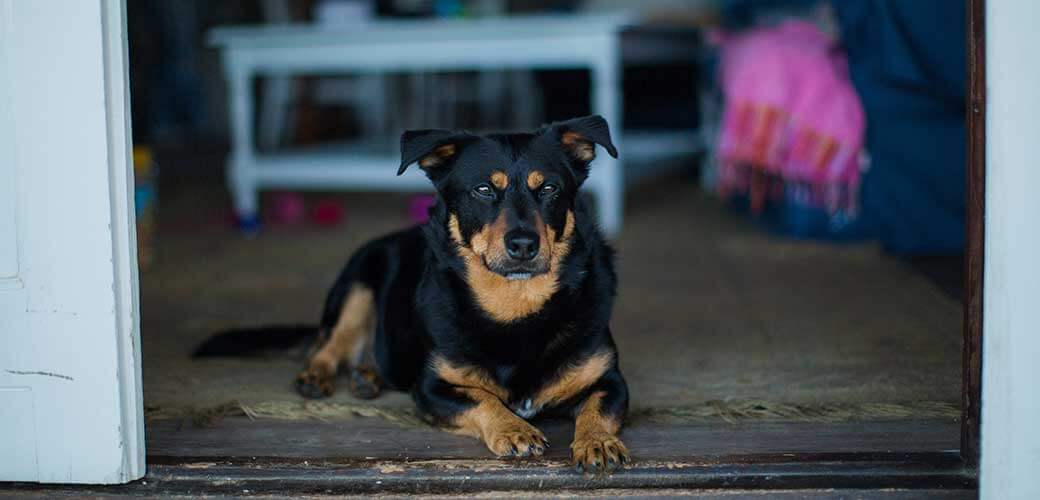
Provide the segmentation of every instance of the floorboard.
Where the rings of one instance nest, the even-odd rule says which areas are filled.
[[[130,484],[110,487],[82,486],[0,485],[0,496],[27,498],[144,496],[297,498],[371,494],[382,497],[429,495],[442,498],[474,493],[486,498],[578,497],[673,498],[683,497],[751,499],[758,498],[965,499],[977,496],[975,472],[965,468],[956,450],[959,429],[955,421],[929,420],[820,423],[761,422],[740,424],[686,425],[647,423],[631,426],[623,434],[636,460],[624,470],[607,477],[581,475],[566,462],[569,427],[562,422],[540,423],[555,445],[543,459],[492,459],[478,442],[426,428],[404,427],[375,418],[333,422],[258,420],[232,417],[205,428],[168,420],[148,424],[148,477]]]
[[[147,448],[150,456],[185,457],[251,457],[255,456],[312,459],[368,459],[401,460],[493,458],[483,445],[474,439],[454,435],[424,427],[403,427],[380,419],[364,418],[334,422],[308,421],[250,420],[244,416],[225,419],[208,428],[171,420],[150,422],[147,429]],[[623,438],[635,459],[670,460],[700,457],[800,453],[936,452],[957,450],[959,431],[958,422],[941,420],[901,421],[816,423],[802,422],[770,422],[681,425],[647,423],[630,427],[624,431]],[[552,444],[545,458],[555,460],[566,459],[572,430],[566,423],[553,421],[540,425]]]

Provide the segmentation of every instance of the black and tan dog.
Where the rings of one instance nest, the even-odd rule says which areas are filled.
[[[615,292],[613,256],[578,194],[599,145],[616,158],[606,121],[593,115],[549,125],[533,133],[483,135],[437,130],[409,131],[402,136],[400,173],[416,162],[436,187],[438,195],[428,223],[369,242],[352,257],[328,294],[316,344],[296,382],[299,392],[309,398],[331,396],[338,371],[349,371],[349,387],[355,396],[372,399],[384,388],[410,391],[421,412],[437,425],[478,438],[497,456],[540,456],[548,444],[542,432],[526,421],[539,414],[564,416],[576,419],[571,458],[580,469],[591,472],[613,471],[628,460],[627,449],[617,436],[628,407],[627,385],[618,368],[618,357],[608,324]],[[199,354],[214,354],[234,339],[214,339]]]

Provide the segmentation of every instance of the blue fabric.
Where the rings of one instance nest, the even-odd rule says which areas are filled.
[[[861,97],[867,116],[866,145],[873,161],[862,187],[862,223],[867,231],[878,237],[888,251],[903,254],[956,254],[962,252],[964,237],[966,143],[965,116],[966,66],[966,20],[963,6],[947,0],[865,0],[832,2],[840,23],[849,60],[851,77]]]

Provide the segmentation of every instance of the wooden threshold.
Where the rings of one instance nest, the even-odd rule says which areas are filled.
[[[150,457],[280,457],[288,459],[373,460],[487,459],[498,462],[479,441],[423,426],[404,427],[379,418],[361,418],[339,421],[250,419],[243,417],[228,417],[209,427],[197,427],[188,422],[165,420],[150,422],[147,427],[147,447]],[[793,453],[818,453],[956,452],[959,447],[959,424],[951,419],[854,422],[772,422],[671,424],[667,423],[636,423],[625,428],[622,437],[635,459],[677,460],[695,457],[763,455]],[[536,423],[545,433],[551,444],[544,459],[566,460],[574,426],[564,421],[542,421]]]
[[[585,477],[560,460],[503,462],[492,460],[366,461],[290,461],[265,457],[192,461],[153,459],[145,479],[114,487],[23,484],[0,488],[0,494],[33,497],[130,495],[151,497],[175,495],[192,496],[282,496],[294,498],[313,495],[406,494],[508,494],[511,498],[519,492],[539,496],[565,492],[600,496],[639,492],[639,497],[654,496],[658,492],[721,491],[748,492],[748,496],[797,491],[819,492],[820,497],[796,492],[791,498],[832,498],[836,490],[848,491],[851,498],[975,498],[976,480],[966,471],[957,452],[933,453],[870,453],[757,455],[660,462],[644,460],[625,470],[608,477]]]
[[[817,422],[781,422],[694,424],[641,423],[627,428],[623,435],[636,461],[628,468],[609,477],[587,477],[574,470],[567,462],[571,428],[566,422],[540,422],[552,445],[545,458],[496,460],[478,441],[423,427],[403,427],[376,418],[332,422],[255,420],[235,416],[203,428],[173,421],[155,421],[148,425],[148,477],[113,491],[123,494],[257,494],[462,493],[529,490],[544,492],[565,490],[669,488],[688,489],[764,489],[775,490],[833,488],[969,491],[976,487],[975,476],[959,457],[959,423],[947,420],[821,423]]]
[[[139,485],[143,492],[205,491],[211,494],[292,492],[296,494],[395,493],[428,494],[523,490],[647,489],[652,488],[701,489],[775,489],[836,488],[879,489],[883,488],[967,490],[976,487],[973,478],[965,474],[957,452],[912,454],[802,454],[720,457],[674,461],[643,461],[608,477],[587,477],[575,471],[565,462],[557,460],[502,461],[490,460],[432,460],[408,462],[382,461],[328,462],[323,461],[291,462],[263,458],[150,465],[149,485]]]

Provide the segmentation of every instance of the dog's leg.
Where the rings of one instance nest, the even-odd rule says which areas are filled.
[[[469,400],[468,408],[456,414],[452,419],[452,431],[481,439],[492,453],[498,456],[538,456],[543,454],[548,442],[541,431],[507,409],[501,400],[482,390],[469,388],[455,388],[458,394]]]
[[[297,390],[304,396],[312,398],[320,398],[332,395],[334,391],[333,380],[341,363],[347,363],[352,369],[350,387],[356,396],[368,398],[375,397],[379,392],[379,381],[373,366],[362,366],[362,361],[370,343],[375,325],[375,305],[372,290],[365,285],[354,283],[344,301],[337,321],[327,336],[319,342],[309,360],[306,368],[296,377]]]
[[[610,473],[629,461],[629,455],[626,447],[618,437],[628,406],[628,398],[627,387],[616,368],[607,372],[591,389],[587,396],[577,407],[574,439],[571,445],[573,463],[581,471],[589,473]]]
[[[504,405],[502,398],[508,396],[501,387],[489,386],[486,379],[462,386],[450,383],[439,377],[427,373],[416,387],[413,394],[420,409],[432,417],[437,423],[451,432],[474,437],[482,440],[490,451],[498,456],[538,456],[543,454],[549,443],[542,432],[512,412]]]
[[[371,334],[366,341],[360,359],[352,364],[350,368],[350,374],[349,387],[352,395],[357,398],[362,399],[373,399],[379,396],[383,384],[376,369],[376,365],[373,350],[372,339]]]

